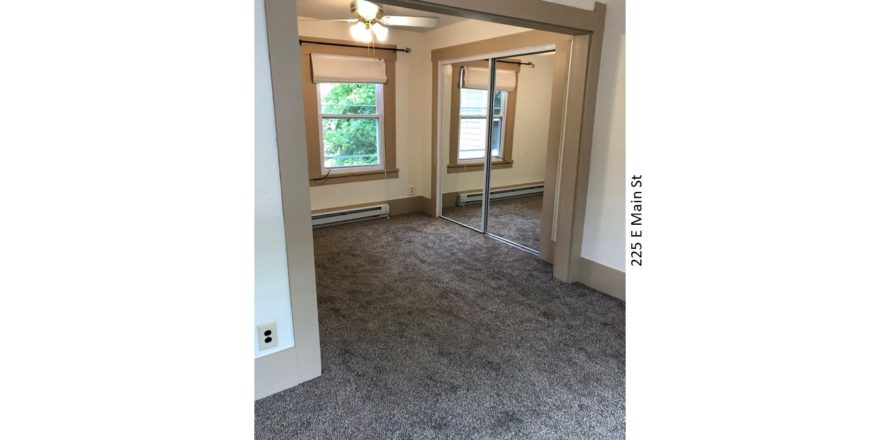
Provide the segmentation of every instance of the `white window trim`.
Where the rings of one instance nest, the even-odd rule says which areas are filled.
[[[493,162],[497,160],[503,160],[504,146],[504,136],[509,92],[503,91],[503,96],[501,108],[501,113],[498,115],[492,115],[492,121],[497,118],[500,119],[500,133],[498,154],[493,156]],[[461,133],[461,129],[459,128],[459,141],[458,158],[457,163],[462,164],[480,164],[484,162],[484,157],[461,159],[461,143],[460,139]],[[463,119],[487,119],[487,116],[465,115],[461,115],[461,106],[459,103],[459,121]],[[461,126],[460,121],[459,123],[459,127]]]
[[[375,83],[376,89],[376,99],[377,115],[349,114],[323,114],[322,107],[320,85],[325,83],[315,83],[317,99],[319,149],[321,170],[322,174],[327,174],[335,170],[342,170],[345,172],[360,172],[381,171],[385,171],[384,122],[384,84]],[[375,165],[343,166],[337,167],[326,167],[325,162],[323,132],[323,120],[325,117],[338,119],[345,118],[374,119],[378,119],[378,153],[379,163]]]

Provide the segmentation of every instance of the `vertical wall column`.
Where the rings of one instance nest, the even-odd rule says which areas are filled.
[[[312,238],[306,144],[304,132],[303,99],[299,53],[296,8],[296,0],[265,0],[266,11],[262,11],[263,0],[258,0],[256,13],[266,18],[268,50],[274,106],[275,130],[277,145],[291,304],[295,346],[255,359],[255,398],[261,398],[319,376],[321,371],[313,242]],[[264,38],[258,33],[255,38]]]

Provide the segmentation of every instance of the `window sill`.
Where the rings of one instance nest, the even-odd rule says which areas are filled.
[[[326,177],[310,178],[310,186],[317,186],[364,181],[389,179],[394,178],[398,178],[399,173],[398,169],[388,171],[380,170],[356,172],[332,172]]]
[[[447,165],[447,172],[450,173],[459,172],[482,171],[484,167],[484,163],[461,163],[459,164],[451,164]],[[497,169],[512,168],[513,164],[513,161],[508,162],[502,161],[496,161],[492,163],[492,170]]]

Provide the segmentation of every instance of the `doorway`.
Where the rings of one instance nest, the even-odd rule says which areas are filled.
[[[546,166],[545,186],[559,182],[558,200],[549,208],[558,212],[553,222],[541,221],[540,255],[542,259],[553,263],[553,277],[564,282],[572,281],[572,260],[580,251],[598,73],[606,5],[597,2],[592,12],[546,2],[530,1],[512,9],[505,2],[471,2],[466,10],[447,0],[385,0],[386,4],[510,25],[541,29],[494,38],[472,45],[468,43],[431,50],[432,76],[438,73],[437,60],[480,59],[509,48],[525,48],[554,42],[561,38],[567,39],[568,45],[557,45],[554,59],[560,59],[560,51],[571,51],[565,57],[565,87],[557,89],[558,62],[554,63],[553,100],[565,98],[565,141],[558,152],[552,151],[554,144],[548,143],[547,162],[560,164],[558,169]],[[298,39],[297,2],[267,0],[265,14],[267,21],[265,36],[270,57],[274,120],[291,122],[275,126],[285,232],[287,239],[287,262],[291,280],[290,293],[296,346],[255,360],[256,376],[260,384],[258,394],[267,395],[322,374],[318,338],[318,326],[312,238],[309,232],[309,187],[304,176],[308,176],[303,108],[298,102],[302,96],[300,54],[294,42]],[[437,123],[439,118],[436,113],[431,119],[431,172],[429,198],[420,206],[431,216],[439,216],[438,166]],[[438,80],[433,77],[432,97],[436,101]],[[546,218],[548,204],[543,200],[542,215]],[[552,240],[546,240],[547,229],[552,227]],[[563,108],[553,105],[551,112]],[[432,112],[436,112],[437,105],[432,105]]]

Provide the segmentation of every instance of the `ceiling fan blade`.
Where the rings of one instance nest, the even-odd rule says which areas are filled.
[[[353,18],[350,19],[337,19],[321,20],[319,21],[323,21],[342,22],[354,23],[360,20]]]
[[[432,28],[437,26],[439,20],[435,17],[426,17],[404,16],[382,16],[380,21],[383,25],[401,27],[415,27]]]

